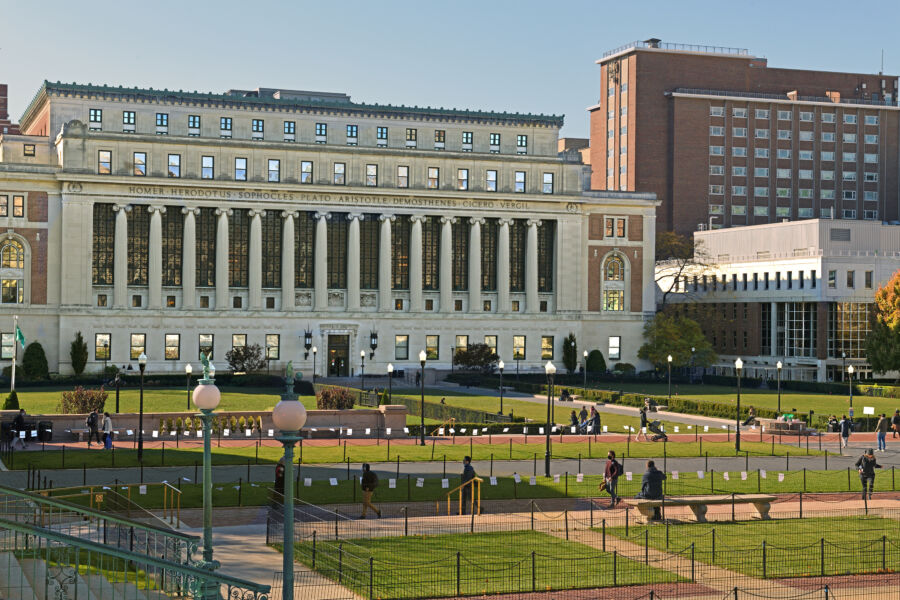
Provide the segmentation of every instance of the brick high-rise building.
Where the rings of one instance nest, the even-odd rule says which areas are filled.
[[[0,84],[0,134],[6,133],[11,134],[19,134],[19,129],[18,125],[11,122],[8,113],[8,88],[7,84]]]
[[[688,233],[700,228],[737,226],[813,218],[834,218],[900,221],[900,190],[898,186],[898,141],[900,137],[897,77],[775,68],[743,49],[667,44],[653,39],[610,50],[601,59],[601,93],[599,103],[591,108],[592,189],[654,192],[662,202],[657,214],[657,229]]]

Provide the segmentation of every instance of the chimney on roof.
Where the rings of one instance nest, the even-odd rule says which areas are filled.
[[[839,91],[830,91],[826,90],[825,94],[827,98],[828,98],[834,103],[840,103],[841,99],[841,95]]]
[[[797,101],[798,97],[798,91],[796,90],[792,90],[787,93],[787,98],[792,101]]]
[[[659,48],[659,45],[661,41],[661,39],[657,38],[650,38],[644,41],[647,43],[650,48]]]

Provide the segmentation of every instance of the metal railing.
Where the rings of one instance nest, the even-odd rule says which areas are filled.
[[[470,514],[481,514],[481,485],[484,480],[478,477],[472,479],[463,483],[451,490],[446,494],[447,512],[448,517],[451,513],[451,505],[454,494],[458,494],[459,509],[457,514],[465,514],[464,499],[468,496]]]
[[[693,52],[724,54],[745,56],[749,56],[749,50],[745,48],[729,47],[676,43],[671,43],[659,41],[654,42],[646,41],[634,41],[603,53],[601,58],[605,58],[624,51],[635,48],[645,48]]]
[[[62,488],[47,488],[35,492],[43,496],[69,500],[75,504],[82,504],[81,500],[87,500],[89,507],[116,513],[129,518],[138,518],[166,522],[175,526],[180,522],[181,490],[166,482],[162,483],[151,483],[117,484],[115,487],[108,485],[77,486]],[[141,496],[155,488],[162,489],[162,518],[148,511],[132,499],[132,491],[135,487]]]
[[[775,100],[780,100],[784,101],[793,100],[786,94],[778,94],[758,92],[748,92],[721,90],[714,90],[695,88],[677,88],[670,93],[679,94],[730,97],[738,97],[754,99]],[[795,101],[806,102],[816,102],[834,104],[846,104],[851,105],[855,104],[877,106],[894,106],[897,104],[893,101],[889,102],[884,100],[870,100],[858,98],[847,98],[833,99],[828,97],[798,96]]]

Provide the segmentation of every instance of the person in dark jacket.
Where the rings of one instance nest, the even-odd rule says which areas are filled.
[[[21,432],[26,432],[25,417],[26,414],[25,409],[20,409],[13,421],[13,429],[16,433],[16,437],[22,445],[23,449],[27,444],[27,434],[22,438]]]
[[[465,456],[463,460],[463,472],[461,478],[461,484],[465,484],[472,481],[477,476],[473,466],[471,464],[471,456]],[[468,484],[461,488],[462,503],[461,514],[466,514],[466,509],[472,502],[472,498],[473,484]]]
[[[877,463],[872,448],[866,450],[864,455],[859,458],[855,464],[858,470],[862,486],[862,499],[866,500],[867,486],[868,483],[868,498],[871,499],[874,489],[875,469],[883,467]]]
[[[589,414],[585,406],[582,406],[582,408],[579,414],[579,420],[581,425],[583,426],[586,424],[589,417]]]
[[[102,445],[103,443],[100,437],[100,428],[101,426],[99,414],[96,408],[88,415],[85,422],[88,429],[88,448],[91,448],[92,439],[96,439],[97,443]]]
[[[635,497],[643,499],[662,499],[663,495],[663,490],[662,483],[666,478],[666,474],[656,469],[654,461],[651,460],[647,462],[647,469],[642,478],[642,485],[641,492]],[[661,519],[660,507],[654,507],[654,519],[658,520]]]
[[[848,443],[850,435],[852,428],[852,423],[846,416],[842,416],[842,418],[839,424],[841,440],[841,447],[844,448],[848,447]]]
[[[577,414],[575,410],[572,410],[570,416],[570,425],[577,428],[579,426],[579,422]]]
[[[640,422],[640,426],[636,436],[635,437],[635,441],[640,441],[641,436],[643,436],[645,441],[647,440],[646,431],[646,427],[648,426],[647,407],[643,407],[639,410]]]
[[[363,464],[363,472],[361,486],[363,493],[363,506],[362,513],[360,518],[366,518],[367,509],[371,508],[380,519],[381,511],[372,504],[371,500],[374,492],[378,485],[378,477],[370,468],[370,464]]]
[[[896,438],[897,434],[900,433],[900,410],[895,410],[895,412],[891,419],[892,438]]]
[[[621,500],[617,495],[617,481],[622,472],[622,466],[616,459],[614,451],[609,451],[605,469],[604,478],[606,485],[606,490],[610,495],[610,503],[609,508],[613,508]]]

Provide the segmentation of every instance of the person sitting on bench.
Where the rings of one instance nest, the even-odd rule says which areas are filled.
[[[642,478],[642,486],[641,491],[635,498],[657,500],[663,498],[663,490],[662,483],[666,478],[666,474],[657,469],[653,460],[647,461],[647,469]],[[661,516],[660,507],[654,507],[654,520],[661,520]]]

